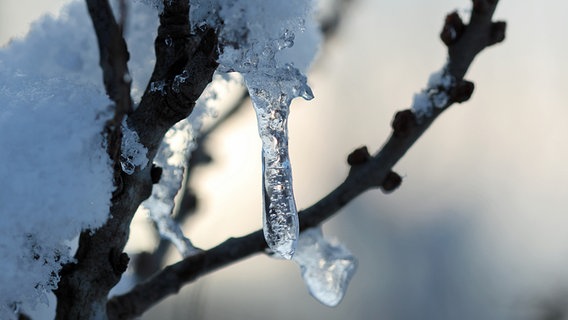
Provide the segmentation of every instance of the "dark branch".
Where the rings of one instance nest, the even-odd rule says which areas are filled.
[[[356,151],[357,155],[351,157],[352,167],[345,181],[330,193],[311,207],[300,212],[301,230],[319,225],[359,195],[367,190],[380,187],[387,189],[398,186],[401,178],[392,172],[392,168],[404,155],[414,143],[428,128],[437,117],[454,102],[462,102],[471,96],[473,85],[462,80],[465,73],[476,55],[486,47],[496,42],[495,29],[491,19],[498,1],[474,1],[474,9],[470,23],[455,41],[449,44],[449,60],[447,68],[456,81],[450,92],[460,92],[459,99],[452,98],[444,108],[435,110],[433,115],[418,122],[410,109],[397,114],[393,123],[393,133],[379,152],[372,156],[366,155],[364,150]],[[230,239],[211,249],[185,259],[164,269],[146,282],[138,285],[131,292],[112,298],[108,304],[108,311],[112,319],[128,319],[140,315],[157,302],[169,295],[178,292],[183,285],[219,268],[265,250],[266,246],[261,229],[243,237]],[[500,23],[499,39],[504,39],[504,23]]]
[[[164,93],[153,91],[149,84],[138,108],[129,113],[128,125],[138,133],[141,142],[148,150],[147,156],[150,165],[166,131],[178,121],[188,116],[193,109],[195,102],[211,79],[216,67],[216,34],[209,30],[199,35],[189,36],[189,1],[174,1],[164,0],[165,9],[160,18],[161,25],[156,42],[156,66],[151,81],[163,80],[167,84]],[[56,319],[97,319],[105,317],[108,293],[118,282],[128,262],[128,256],[123,252],[129,233],[130,223],[141,202],[150,196],[152,188],[152,166],[148,165],[142,170],[137,170],[131,175],[122,172],[119,166],[115,166],[115,172],[121,187],[113,194],[109,220],[97,230],[86,230],[80,236],[78,249],[75,256],[77,262],[65,265],[61,272],[61,280],[55,293],[58,299]],[[101,50],[101,66],[103,70],[105,86],[114,101],[126,94],[120,81],[126,81],[127,69],[126,68],[127,52],[120,28],[114,19],[107,0],[87,0]],[[115,55],[123,54],[124,70],[116,66]],[[185,71],[193,76],[182,81],[178,78]],[[163,36],[171,36],[172,42],[165,42]]]
[[[127,66],[129,55],[125,41],[122,34],[122,25],[125,19],[124,14],[121,18],[121,25],[119,25],[115,19],[111,8],[107,0],[86,0],[88,9],[97,37],[100,60],[100,65],[103,72],[103,81],[106,91],[110,98],[115,104],[115,113],[113,118],[107,122],[105,129],[105,133],[107,137],[109,155],[114,162],[115,170],[120,167],[119,160],[121,141],[121,125],[123,117],[127,114],[132,111],[132,102],[130,94],[131,79]]]

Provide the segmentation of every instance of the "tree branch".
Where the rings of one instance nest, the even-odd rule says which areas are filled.
[[[391,135],[379,152],[372,156],[364,149],[359,149],[350,155],[349,161],[351,169],[345,181],[329,194],[312,206],[300,212],[300,220],[301,230],[319,225],[363,192],[370,189],[379,187],[388,192],[397,187],[400,182],[400,177],[391,171],[393,167],[442,112],[455,102],[460,103],[469,99],[473,90],[473,84],[462,79],[477,54],[487,47],[503,40],[505,33],[505,22],[492,23],[491,19],[498,2],[497,0],[473,0],[474,8],[469,25],[456,28],[459,24],[455,17],[458,13],[449,14],[441,35],[442,39],[448,46],[449,61],[446,69],[455,80],[450,88],[446,88],[449,99],[443,107],[434,110],[432,115],[419,121],[410,109],[396,113],[392,123],[393,130]],[[264,252],[267,248],[261,229],[248,235],[238,238],[231,238],[211,249],[187,258],[166,268],[144,283],[138,285],[126,294],[114,297],[108,303],[107,308],[110,319],[129,319],[140,315],[166,296],[178,292],[182,286],[195,280],[201,276],[254,254]]]
[[[87,6],[97,37],[100,60],[100,65],[103,72],[103,82],[107,93],[110,99],[115,102],[115,110],[114,117],[108,121],[105,127],[105,132],[108,144],[108,153],[114,164],[115,169],[120,167],[119,161],[121,141],[121,125],[123,117],[132,111],[132,100],[130,94],[131,80],[127,65],[129,58],[129,53],[124,39],[122,33],[122,24],[125,18],[123,15],[121,18],[121,25],[119,25],[115,19],[111,8],[107,0],[86,0]]]
[[[157,62],[150,82],[137,109],[129,113],[128,126],[139,134],[140,141],[148,150],[147,157],[151,163],[166,131],[178,121],[188,116],[193,109],[195,102],[211,79],[217,65],[216,34],[209,29],[198,35],[189,35],[189,1],[174,1],[164,0],[164,11],[160,17],[160,27],[155,43]],[[106,306],[109,290],[117,284],[128,263],[129,258],[123,250],[128,238],[131,220],[142,201],[150,196],[152,187],[151,165],[147,165],[143,170],[137,170],[131,175],[124,173],[119,166],[115,166],[117,189],[113,194],[109,220],[97,230],[86,230],[80,235],[79,246],[75,256],[76,262],[65,265],[60,272],[61,280],[55,293],[58,299],[56,319],[104,319],[106,315]],[[126,52],[126,47],[119,27],[115,20],[107,0],[87,0],[99,43],[105,86],[112,100],[122,101],[126,89],[119,83],[125,80],[126,60],[114,55]],[[154,91],[151,83],[158,80],[164,83],[163,91]],[[184,71],[190,73],[192,77],[183,81],[177,78]],[[171,41],[163,41],[166,36],[171,37]]]

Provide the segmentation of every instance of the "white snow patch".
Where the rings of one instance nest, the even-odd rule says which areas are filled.
[[[35,22],[26,38],[16,39],[0,50],[0,178],[4,185],[0,194],[0,254],[3,258],[0,267],[0,319],[14,319],[13,309],[22,305],[31,310],[39,302],[47,303],[45,293],[56,287],[59,268],[73,257],[67,244],[83,229],[96,229],[108,218],[111,194],[113,190],[111,164],[106,153],[101,132],[111,114],[108,107],[111,103],[104,93],[96,39],[84,2],[76,1],[66,6],[58,16],[46,16]],[[139,4],[130,6],[131,19],[127,19],[126,37],[131,55],[129,64],[133,97],[138,100],[144,90],[152,70],[154,59],[153,42],[158,21],[155,9]]]
[[[428,81],[427,87],[420,92],[414,95],[412,105],[412,110],[419,121],[426,117],[431,117],[435,107],[441,109],[446,107],[449,101],[449,91],[456,81],[447,71],[447,67],[445,65],[442,69],[431,74]]]
[[[0,254],[2,261],[0,268],[0,319],[14,319],[12,307],[21,304],[32,306],[40,302],[47,303],[46,292],[56,288],[60,266],[72,260],[72,253],[66,243],[74,238],[84,229],[95,229],[105,222],[109,213],[110,200],[113,189],[111,165],[103,142],[102,131],[109,114],[108,109],[109,101],[102,92],[66,79],[43,77],[37,74],[26,74],[5,65],[6,61],[0,60],[0,165],[0,180],[4,184],[0,196]],[[30,42],[29,50],[41,55],[41,49]]]

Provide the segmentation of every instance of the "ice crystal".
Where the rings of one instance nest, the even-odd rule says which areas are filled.
[[[166,85],[165,81],[161,80],[159,81],[154,81],[150,83],[150,92],[158,92],[162,95],[165,95],[166,93]]]
[[[122,135],[121,152],[120,161],[122,169],[124,172],[130,175],[134,173],[137,167],[141,170],[145,168],[148,162],[146,155],[148,150],[139,141],[139,137],[137,133],[133,130],[128,127],[126,120],[126,118],[124,118],[122,126]]]

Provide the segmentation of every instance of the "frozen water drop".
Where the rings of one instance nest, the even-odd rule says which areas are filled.
[[[167,47],[171,47],[173,44],[173,38],[172,40],[171,36],[168,35],[165,40],[164,40]]]
[[[150,83],[150,92],[157,92],[161,94],[162,96],[165,95],[166,95],[166,85],[165,81],[161,80],[159,81],[155,81]]]
[[[173,82],[172,86],[172,90],[177,93],[181,92],[180,91],[180,86],[184,83],[186,82],[189,77],[189,74],[187,70],[183,70],[183,72],[182,73],[175,76]]]
[[[123,81],[126,83],[130,83],[132,82],[132,78],[130,74],[131,73],[126,72],[123,76]]]
[[[306,87],[302,92],[300,96],[306,100],[312,100],[314,97],[313,93],[310,87]]]
[[[336,306],[340,303],[346,291],[350,281],[356,270],[357,262],[355,258],[343,245],[331,243],[324,238],[320,227],[306,230],[301,233],[293,260],[299,265],[305,283],[311,295],[319,301],[324,304],[331,307]]]
[[[257,117],[259,134],[262,142],[263,186],[263,228],[266,241],[271,250],[283,257],[289,259],[293,256],[299,232],[299,225],[293,191],[291,166],[288,151],[288,133],[287,125],[289,109],[292,100],[297,97],[309,99],[314,97],[307,85],[306,78],[296,66],[305,70],[315,53],[316,43],[311,43],[298,50],[288,50],[301,40],[306,39],[305,28],[306,23],[314,31],[312,23],[305,21],[312,18],[313,1],[297,0],[281,1],[277,7],[271,1],[234,1],[229,6],[218,0],[203,2],[191,0],[192,8],[190,12],[195,30],[205,21],[210,26],[219,26],[219,37],[222,48],[218,60],[219,65],[218,72],[238,72],[242,74],[249,92]],[[317,35],[313,40],[320,39]]]

